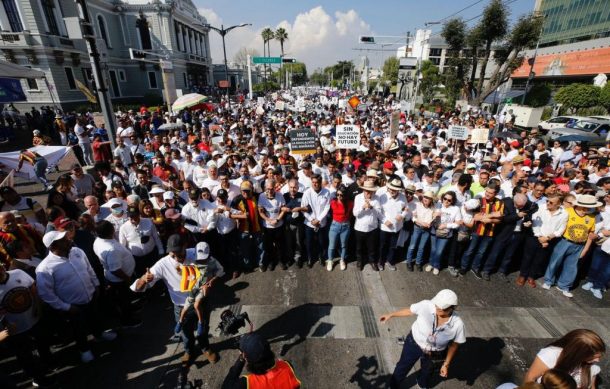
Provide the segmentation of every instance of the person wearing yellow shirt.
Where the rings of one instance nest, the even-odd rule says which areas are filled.
[[[578,195],[573,207],[566,210],[568,214],[568,219],[566,228],[561,240],[557,244],[554,249],[544,277],[544,283],[542,287],[548,290],[557,282],[556,288],[562,292],[564,296],[571,298],[574,295],[569,291],[577,275],[579,260],[585,256],[594,238],[595,222],[595,217],[588,211],[602,205],[593,195]],[[557,273],[562,266],[562,270],[558,278]]]

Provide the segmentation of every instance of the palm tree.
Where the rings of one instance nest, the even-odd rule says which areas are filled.
[[[279,41],[281,48],[281,58],[285,57],[284,56],[284,43],[288,38],[288,34],[284,28],[280,27],[275,32],[275,40]],[[280,63],[280,85],[281,87],[283,77],[281,77],[282,71],[281,72],[282,67],[282,63]]]
[[[269,56],[270,54],[270,50],[269,41],[273,39],[274,38],[274,34],[273,30],[267,27],[267,28],[263,29],[261,33],[261,36],[263,40],[264,48],[264,56]],[[267,64],[265,64],[265,84],[267,81]]]

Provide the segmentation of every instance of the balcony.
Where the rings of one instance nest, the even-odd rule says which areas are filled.
[[[44,35],[42,36],[45,46],[49,47],[62,48],[74,48],[75,46],[74,41],[68,38],[60,36],[54,35]]]
[[[29,31],[24,31],[16,33],[10,32],[0,32],[0,47],[9,47],[18,48],[29,47],[36,44]]]

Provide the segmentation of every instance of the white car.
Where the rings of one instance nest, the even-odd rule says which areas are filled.
[[[569,126],[567,125],[587,118],[579,116],[558,116],[553,118],[543,121],[538,124],[538,128],[543,135],[549,131],[556,128],[564,128]]]

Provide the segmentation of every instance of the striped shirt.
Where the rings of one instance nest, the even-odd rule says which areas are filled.
[[[499,199],[495,198],[491,201],[488,202],[484,197],[482,200],[480,214],[487,215],[497,212],[504,213],[504,203]],[[495,231],[497,223],[483,223],[481,220],[475,223],[474,233],[479,236],[483,236],[490,237],[494,236]]]

